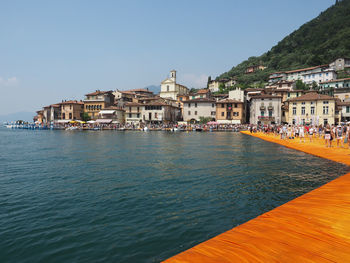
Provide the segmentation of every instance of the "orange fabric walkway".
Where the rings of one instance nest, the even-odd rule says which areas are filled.
[[[350,173],[334,180],[308,193],[262,215],[196,246],[165,261],[166,263],[177,262],[292,262],[350,262]],[[300,143],[299,139],[288,141],[284,141],[272,135],[256,134],[251,134],[262,139],[335,161],[350,165],[350,149],[328,148],[323,145],[323,140],[319,139],[312,143],[306,137],[306,143]],[[247,131],[242,133],[249,134]]]

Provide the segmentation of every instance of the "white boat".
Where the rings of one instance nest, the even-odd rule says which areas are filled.
[[[144,127],[143,130],[144,131],[146,132],[150,130],[149,129],[148,127]]]

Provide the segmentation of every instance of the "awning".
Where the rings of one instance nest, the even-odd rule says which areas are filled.
[[[206,124],[208,125],[217,125],[220,123],[213,121],[211,121]]]
[[[116,110],[102,110],[98,113],[102,115],[105,114],[114,114]]]
[[[112,122],[112,119],[98,119],[97,118],[96,123],[107,123],[107,124]]]
[[[56,120],[53,122],[58,123],[68,123],[72,120]]]
[[[87,123],[92,124],[96,122],[93,120],[89,120],[91,121],[87,121]]]
[[[112,121],[112,124],[120,124],[120,122],[118,121]]]

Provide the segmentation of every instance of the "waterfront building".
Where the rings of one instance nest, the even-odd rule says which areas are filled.
[[[85,95],[84,106],[84,111],[88,113],[89,117],[94,120],[98,118],[98,113],[102,110],[114,104],[114,96],[112,91],[104,91],[96,90],[95,92],[91,93]]]
[[[339,109],[341,112],[341,121],[344,122],[349,122],[350,120],[350,101],[343,101],[341,102],[337,102],[337,106],[341,109]]]
[[[143,118],[143,122],[148,123],[160,124],[163,123],[163,124],[174,123],[180,119],[181,117],[181,109],[175,106],[170,103],[169,104],[164,101],[159,100],[157,101],[152,101],[144,105],[143,112],[142,111]]]
[[[70,100],[68,101],[61,101],[63,102],[59,103],[61,108],[61,120],[82,120],[84,109],[84,103],[81,101],[74,100]]]
[[[100,111],[99,112],[98,118],[104,120],[109,120],[113,123],[125,124],[125,110],[119,107],[115,106],[110,106]]]
[[[289,99],[289,115],[288,124],[309,124],[316,125],[333,124],[337,121],[339,121],[339,117],[336,112],[336,99],[333,97],[327,95],[319,94],[316,92],[310,92],[303,95],[295,98]]]
[[[250,124],[281,124],[281,115],[282,97],[275,95],[262,94],[251,97],[250,106]]]
[[[33,118],[35,118],[34,122],[39,123],[43,123],[44,121],[44,117],[43,110],[36,111],[37,115]]]
[[[216,104],[216,120],[218,123],[227,124],[243,124],[245,121],[245,113],[244,102],[238,100],[230,99],[223,99],[225,100],[217,101]]]
[[[141,121],[142,123],[142,113],[144,108],[144,104],[136,102],[130,102],[125,104],[125,119],[126,123],[133,124],[139,124]]]
[[[339,58],[329,64],[329,67],[336,71],[341,71],[350,68],[350,58]]]
[[[161,82],[161,86],[160,97],[165,98],[169,98],[175,100],[177,100],[177,96],[182,95],[188,95],[189,93],[189,89],[185,86],[177,83],[176,80],[176,72],[177,71],[174,70],[170,71],[170,77]]]
[[[60,104],[51,104],[51,105],[43,107],[43,122],[47,124],[56,120],[60,120],[61,118],[61,108]]]
[[[189,100],[184,102],[183,116],[183,120],[187,122],[191,122],[200,121],[200,117],[209,118],[210,118],[215,121],[216,113],[216,102],[214,99],[202,98],[198,98],[200,99],[195,99]]]

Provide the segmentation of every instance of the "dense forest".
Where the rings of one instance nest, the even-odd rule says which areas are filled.
[[[254,83],[258,85],[268,80],[268,75],[272,72],[286,70],[291,70],[306,67],[327,64],[339,57],[350,57],[350,0],[339,1],[322,13],[319,16],[303,25],[297,30],[286,37],[269,51],[258,57],[251,57],[247,60],[234,67],[229,71],[219,76],[218,79],[230,77],[236,77],[239,83],[245,86],[250,86]],[[244,74],[247,67],[254,65],[263,65],[267,67],[265,70],[250,74]]]

